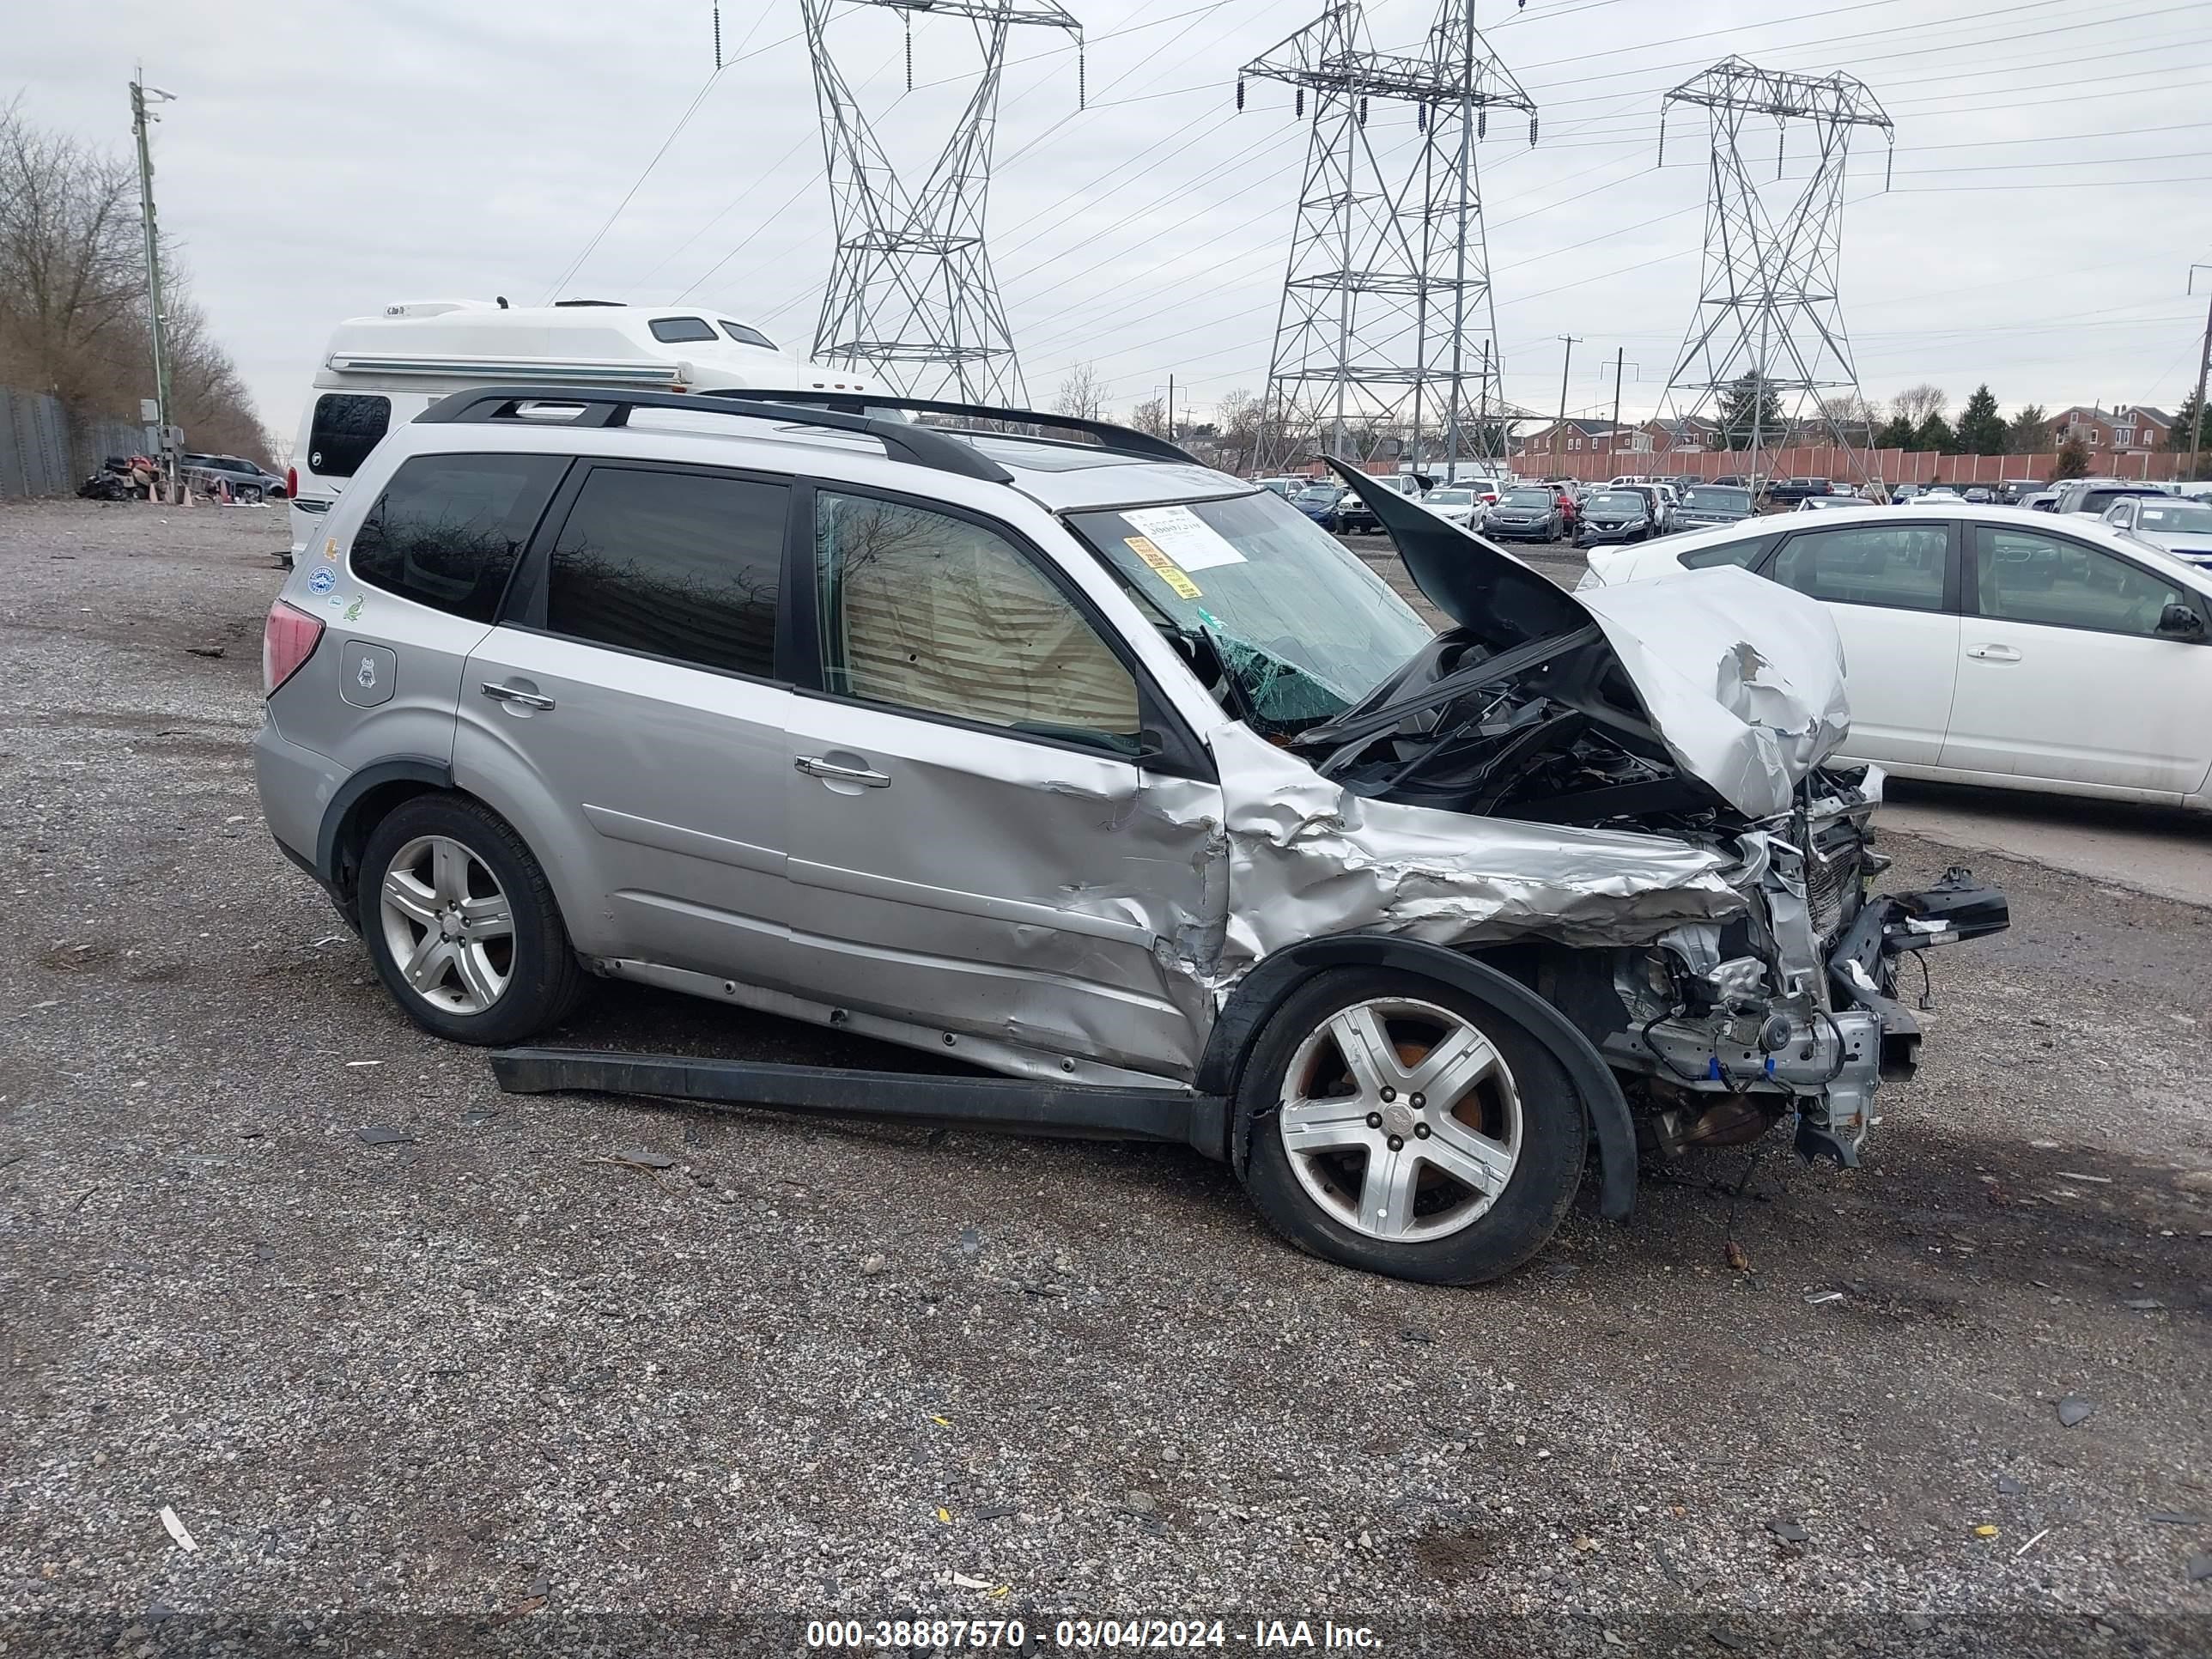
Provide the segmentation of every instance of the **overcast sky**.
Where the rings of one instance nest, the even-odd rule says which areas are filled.
[[[1478,24],[1543,111],[1538,146],[1511,120],[1492,123],[1480,159],[1508,397],[1547,410],[1559,400],[1562,334],[1579,335],[1568,402],[1582,413],[1610,413],[1613,353],[1626,350],[1626,414],[1654,409],[1697,301],[1705,179],[1702,127],[1678,114],[1657,167],[1658,101],[1666,89],[1731,52],[1764,66],[1862,77],[1897,123],[1894,179],[1886,194],[1879,135],[1854,149],[1843,230],[1842,298],[1864,389],[1875,399],[1931,380],[1958,402],[1985,379],[2002,404],[2142,402],[2172,407],[2192,388],[2209,270],[2185,295],[2190,264],[2212,258],[2212,8],[2203,0],[1478,0]],[[710,0],[108,0],[96,9],[9,0],[0,86],[36,122],[125,152],[132,59],[177,97],[157,131],[157,191],[165,228],[182,243],[193,286],[284,449],[331,325],[402,298],[586,295],[656,304],[684,295],[805,348],[830,260],[830,203],[798,0],[723,5],[726,69],[714,76]],[[1033,401],[1043,403],[1072,365],[1095,362],[1116,410],[1152,397],[1172,371],[1198,418],[1225,391],[1263,387],[1305,141],[1284,88],[1255,82],[1243,114],[1233,108],[1237,66],[1316,15],[1317,0],[1067,0],[1087,29],[1088,109],[1078,112],[1075,53],[1051,30],[1018,31],[1006,82],[989,222],[994,261]],[[915,92],[907,95],[897,23],[869,12],[841,24],[841,60],[899,156],[921,147],[963,68],[961,26],[940,17],[915,27]],[[1367,13],[1378,46],[1418,40],[1434,4],[1377,0]]]

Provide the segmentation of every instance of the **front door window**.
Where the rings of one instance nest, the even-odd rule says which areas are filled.
[[[1002,536],[969,521],[887,501],[823,492],[816,503],[818,615],[823,689],[859,700],[1132,756],[1139,750],[1139,695],[1133,674],[1073,601]]]

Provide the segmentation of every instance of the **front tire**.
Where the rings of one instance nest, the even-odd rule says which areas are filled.
[[[513,1044],[556,1024],[574,1008],[585,980],[544,871],[513,828],[479,803],[452,794],[425,794],[404,802],[375,826],[364,849],[356,907],[360,927],[379,977],[401,1009],[422,1029],[451,1041],[484,1045]]]
[[[1291,994],[1262,1029],[1238,1091],[1253,1129],[1244,1182],[1256,1208],[1279,1233],[1303,1249],[1350,1267],[1418,1282],[1468,1285],[1501,1278],[1535,1255],[1556,1230],[1578,1186],[1588,1139],[1583,1107],[1565,1070],[1547,1044],[1500,1008],[1456,988],[1400,971],[1352,967],[1320,975]]]

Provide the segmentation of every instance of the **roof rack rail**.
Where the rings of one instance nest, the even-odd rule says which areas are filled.
[[[1206,465],[1170,441],[1115,423],[1078,416],[1023,409],[881,395],[870,392],[843,392],[780,389],[771,392],[702,392],[700,396],[763,398],[850,410],[885,409],[957,416],[1068,429],[1097,437],[1109,449],[1197,465]],[[1032,441],[1056,441],[1013,433],[997,434]]]
[[[795,403],[744,400],[661,392],[610,391],[604,387],[549,386],[491,386],[452,393],[414,417],[429,424],[526,420],[518,409],[522,404],[581,405],[583,415],[566,423],[572,428],[619,428],[627,426],[631,411],[640,408],[711,414],[852,432],[878,440],[891,459],[993,483],[1012,483],[1013,474],[970,446],[936,430],[907,422],[827,410],[812,413]]]

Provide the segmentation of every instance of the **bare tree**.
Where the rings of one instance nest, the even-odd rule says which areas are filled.
[[[1152,398],[1139,404],[1132,410],[1128,423],[1137,430],[1155,436],[1167,436],[1168,431],[1164,403],[1163,399]]]
[[[1881,416],[1876,407],[1862,395],[1853,392],[1820,399],[1819,408],[1824,419],[1839,425],[1857,422],[1870,427],[1881,424]]]
[[[1948,406],[1948,395],[1942,388],[1929,383],[1920,383],[1905,389],[1892,400],[1892,414],[1917,428],[1932,416],[1941,416]]]
[[[134,178],[122,162],[32,128],[12,106],[0,112],[0,364],[20,385],[60,392],[67,400],[112,397],[112,333],[137,320],[146,296]]]
[[[127,162],[33,127],[9,105],[0,108],[0,383],[57,394],[74,417],[136,419],[139,400],[155,391],[136,174]],[[187,278],[180,261],[165,247],[167,325],[172,379],[171,417],[197,448],[239,453],[267,463],[270,447],[234,363],[212,338],[204,313],[186,298]]]
[[[1052,402],[1052,411],[1083,419],[1097,420],[1102,417],[1106,385],[1091,363],[1076,365],[1061,380]]]

